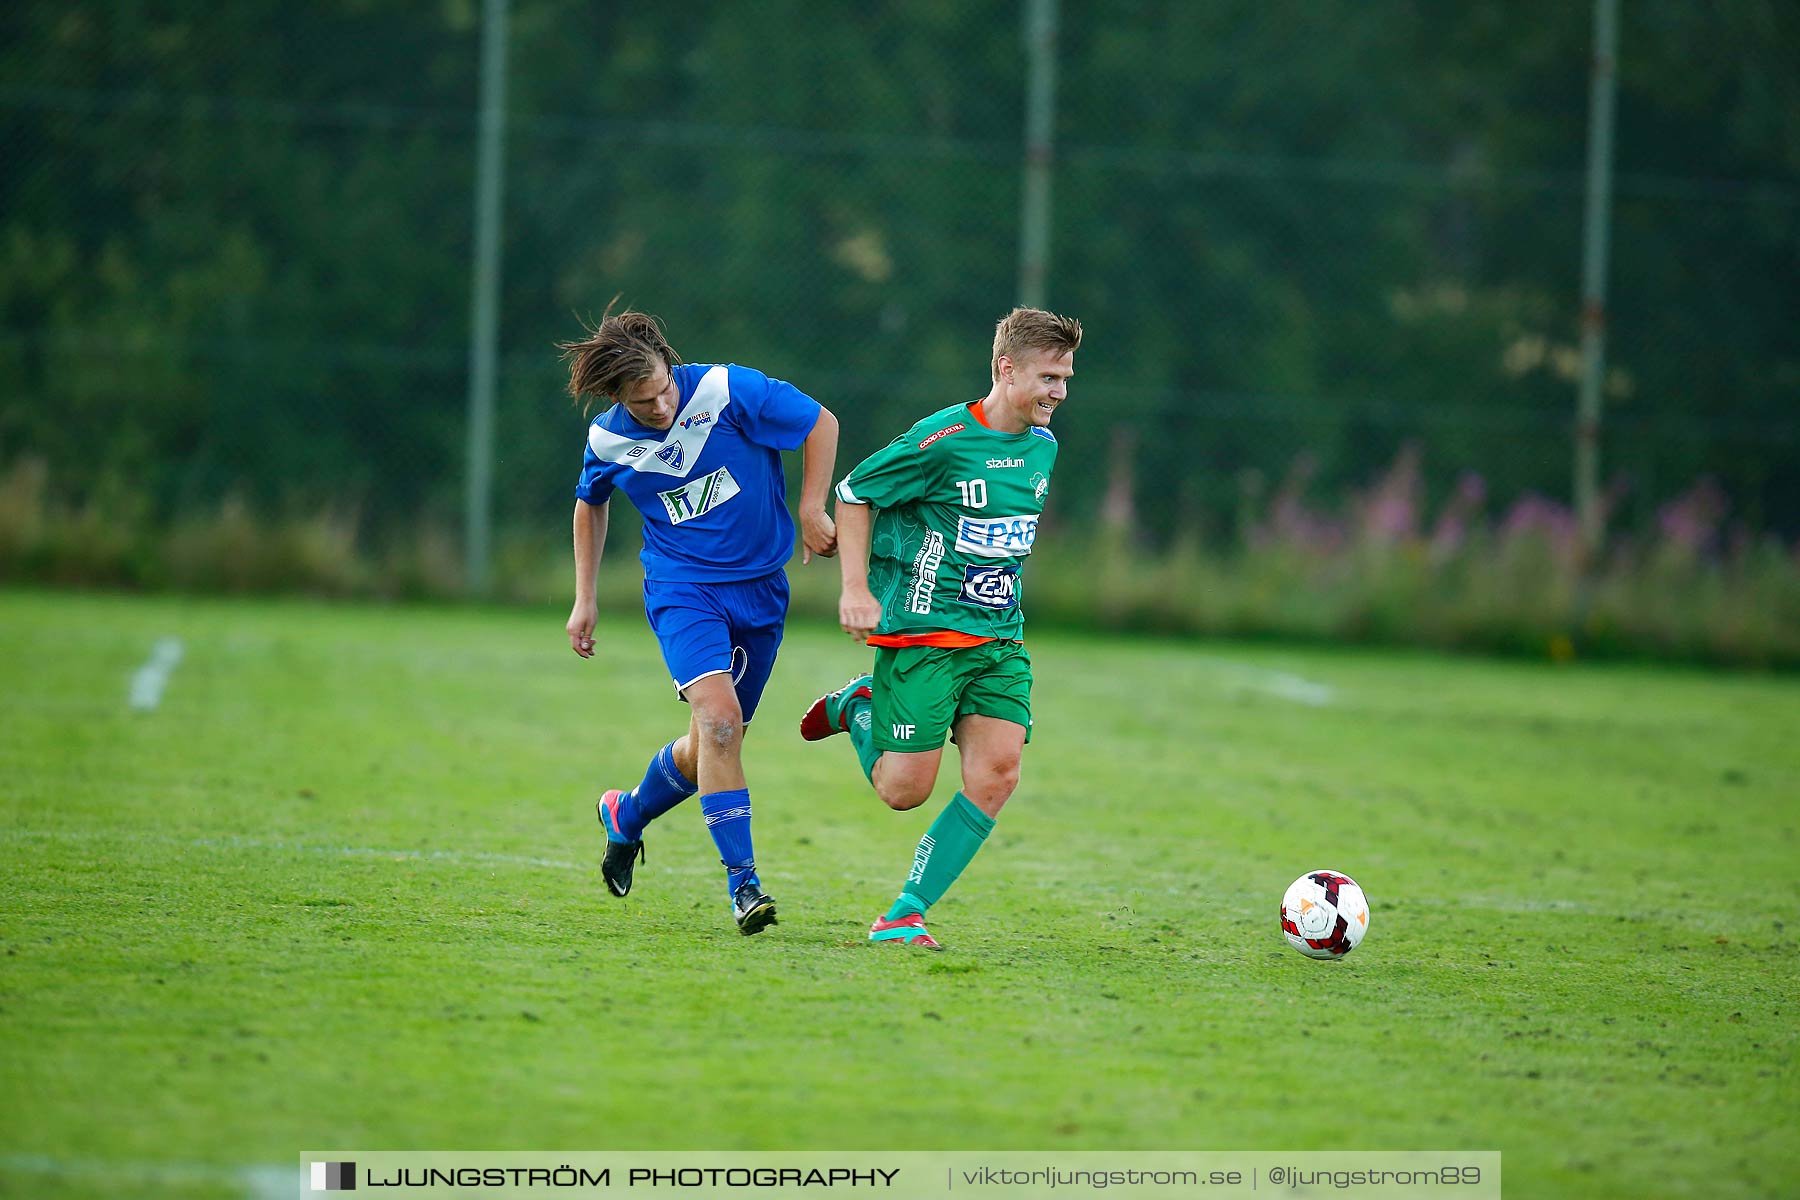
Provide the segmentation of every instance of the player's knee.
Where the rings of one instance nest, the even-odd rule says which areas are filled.
[[[740,746],[743,733],[743,724],[733,716],[723,714],[702,722],[703,735],[714,750],[733,750]]]
[[[886,807],[899,813],[916,808],[931,798],[931,792],[922,788],[897,788],[888,792],[883,792],[879,794]]]
[[[877,787],[878,794],[884,803],[896,811],[907,811],[923,805],[929,797],[931,790],[929,786],[921,786],[910,781],[903,781]]]
[[[1020,778],[1020,761],[1015,759],[982,764],[979,768],[969,772],[965,782],[965,792],[978,792],[1002,800],[1010,796],[1017,786]]]
[[[700,738],[707,748],[713,750],[732,750],[740,745],[744,729],[741,716],[736,704],[722,706],[701,708],[694,713]]]

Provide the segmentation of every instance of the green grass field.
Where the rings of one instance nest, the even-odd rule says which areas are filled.
[[[955,786],[948,770],[930,807],[895,815],[872,797],[843,739],[808,746],[793,731],[804,704],[866,661],[835,629],[794,627],[746,749],[763,881],[782,906],[780,927],[746,940],[731,925],[716,857],[691,801],[653,828],[633,896],[615,901],[600,885],[593,799],[602,786],[632,786],[648,754],[684,723],[640,613],[604,614],[599,658],[583,664],[567,651],[560,611],[477,611],[0,592],[0,1195],[245,1195],[232,1173],[323,1149],[1499,1149],[1510,1196],[1773,1196],[1794,1194],[1800,884],[1800,680],[1630,667],[1558,667],[1402,654],[1052,636],[1036,637],[1037,725],[1020,789],[981,856],[932,916],[944,955],[868,946],[863,934],[903,880],[917,838]],[[1304,869],[1344,869],[1372,898],[1372,932],[1347,961],[1320,965],[1285,948],[1275,922],[1281,890]],[[153,712],[127,706],[131,677],[165,635],[187,652]]]

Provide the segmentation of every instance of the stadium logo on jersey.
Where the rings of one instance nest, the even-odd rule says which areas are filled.
[[[959,553],[986,556],[1025,556],[1031,552],[1035,539],[1039,516],[1027,515],[978,518],[964,516],[959,519],[955,548]]]
[[[1014,607],[1017,602],[1017,564],[993,567],[970,566],[964,567],[964,576],[959,596],[963,602],[989,609],[1002,610]]]
[[[721,467],[718,471],[694,481],[681,488],[658,493],[672,524],[679,524],[710,511],[739,493],[741,489],[727,468]]]
[[[1033,474],[1030,481],[1033,488],[1036,501],[1041,504],[1045,498],[1049,484],[1048,477],[1041,472]]]
[[[934,432],[918,444],[920,449],[926,449],[939,439],[963,430],[967,428],[965,423],[959,422]]]
[[[679,423],[681,428],[685,430],[699,427],[709,423],[712,419],[711,411],[703,411],[692,416],[682,419]]]
[[[684,451],[681,443],[677,441],[668,444],[656,452],[656,458],[674,470],[680,470],[684,460]]]
[[[989,468],[1007,468],[1020,467],[1024,465],[1024,459],[1015,457],[1008,457],[1004,458],[993,458],[987,459],[985,465]]]
[[[943,537],[935,529],[927,532],[913,563],[913,580],[908,599],[908,611],[917,615],[926,615],[932,611],[932,595],[936,582],[937,574],[945,549]]]

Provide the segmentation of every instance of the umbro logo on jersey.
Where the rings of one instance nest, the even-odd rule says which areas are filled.
[[[1008,457],[1004,458],[991,458],[987,460],[985,465],[989,468],[1005,468],[1020,467],[1024,465],[1024,459],[1015,457]]]
[[[959,422],[934,432],[918,444],[920,449],[925,449],[941,438],[962,431],[967,428],[966,423]]]
[[[686,476],[699,464],[714,433],[720,431],[731,403],[726,367],[720,365],[706,370],[674,420],[662,436],[632,437],[611,428],[629,421],[629,413],[617,405],[595,418],[588,431],[588,450],[600,463],[621,466],[639,475],[661,475]],[[642,432],[636,425],[625,425],[633,432]]]

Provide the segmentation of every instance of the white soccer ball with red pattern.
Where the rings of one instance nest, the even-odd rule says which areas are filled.
[[[1314,959],[1338,959],[1354,950],[1367,931],[1370,916],[1367,900],[1360,886],[1348,876],[1336,871],[1320,870],[1303,875],[1287,888],[1281,907],[1281,929],[1288,943],[1302,954]]]

